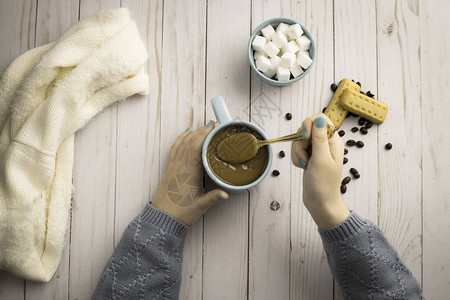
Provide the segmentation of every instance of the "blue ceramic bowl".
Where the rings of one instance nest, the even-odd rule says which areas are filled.
[[[264,21],[255,29],[250,37],[248,45],[248,56],[250,64],[252,69],[257,75],[260,78],[264,81],[272,85],[279,86],[284,86],[289,85],[299,80],[308,74],[308,73],[313,66],[315,61],[315,44],[313,39],[311,35],[307,29],[303,25],[299,23],[294,20],[287,18],[275,18]],[[257,35],[262,35],[260,30],[270,24],[275,28],[281,23],[285,23],[291,25],[297,23],[300,25],[304,33],[311,41],[310,49],[309,50],[309,54],[312,60],[312,64],[298,77],[287,81],[280,81],[270,78],[266,76],[256,68],[255,61],[253,55],[254,51],[252,48],[252,43],[254,39]]]

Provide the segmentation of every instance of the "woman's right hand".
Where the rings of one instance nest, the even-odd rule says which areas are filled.
[[[326,124],[334,125],[323,113],[307,118],[299,129],[299,131],[306,131],[306,140],[294,142],[292,144],[291,158],[294,165],[305,170],[303,177],[303,201],[305,206],[311,214],[315,222],[320,229],[329,228],[338,225],[347,218],[350,214],[343,201],[340,192],[340,186],[343,163],[344,147],[342,140],[336,133],[328,140],[327,133]],[[311,156],[309,155],[307,149],[312,144],[312,152]]]

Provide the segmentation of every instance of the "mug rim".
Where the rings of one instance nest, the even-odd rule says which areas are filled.
[[[269,139],[265,132],[256,125],[250,122],[242,120],[230,120],[223,123],[213,129],[208,135],[203,144],[202,151],[202,159],[203,165],[209,177],[217,184],[223,188],[236,191],[245,190],[249,189],[259,184],[268,174],[271,168],[273,158],[271,145],[267,145],[268,149],[268,158],[266,167],[264,171],[258,179],[246,185],[238,186],[232,185],[227,183],[223,181],[217,176],[213,173],[209,165],[207,158],[207,149],[210,142],[213,136],[220,130],[233,124],[242,124],[253,129],[259,133],[265,139]]]

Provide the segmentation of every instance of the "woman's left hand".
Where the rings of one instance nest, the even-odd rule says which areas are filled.
[[[191,225],[207,211],[222,200],[228,199],[229,195],[225,191],[218,189],[206,192],[203,187],[203,169],[201,156],[202,146],[207,136],[216,125],[212,120],[206,125],[194,131],[189,129],[178,137],[174,143],[170,151],[168,165],[157,191],[154,199],[152,205],[177,219],[187,225]]]

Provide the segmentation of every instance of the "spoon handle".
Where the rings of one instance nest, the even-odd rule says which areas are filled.
[[[303,132],[299,132],[285,136],[273,139],[267,140],[261,140],[257,142],[260,147],[269,144],[281,142],[292,141],[299,141],[303,140]],[[334,126],[327,124],[327,134],[328,138],[332,138],[331,137],[337,130]]]

